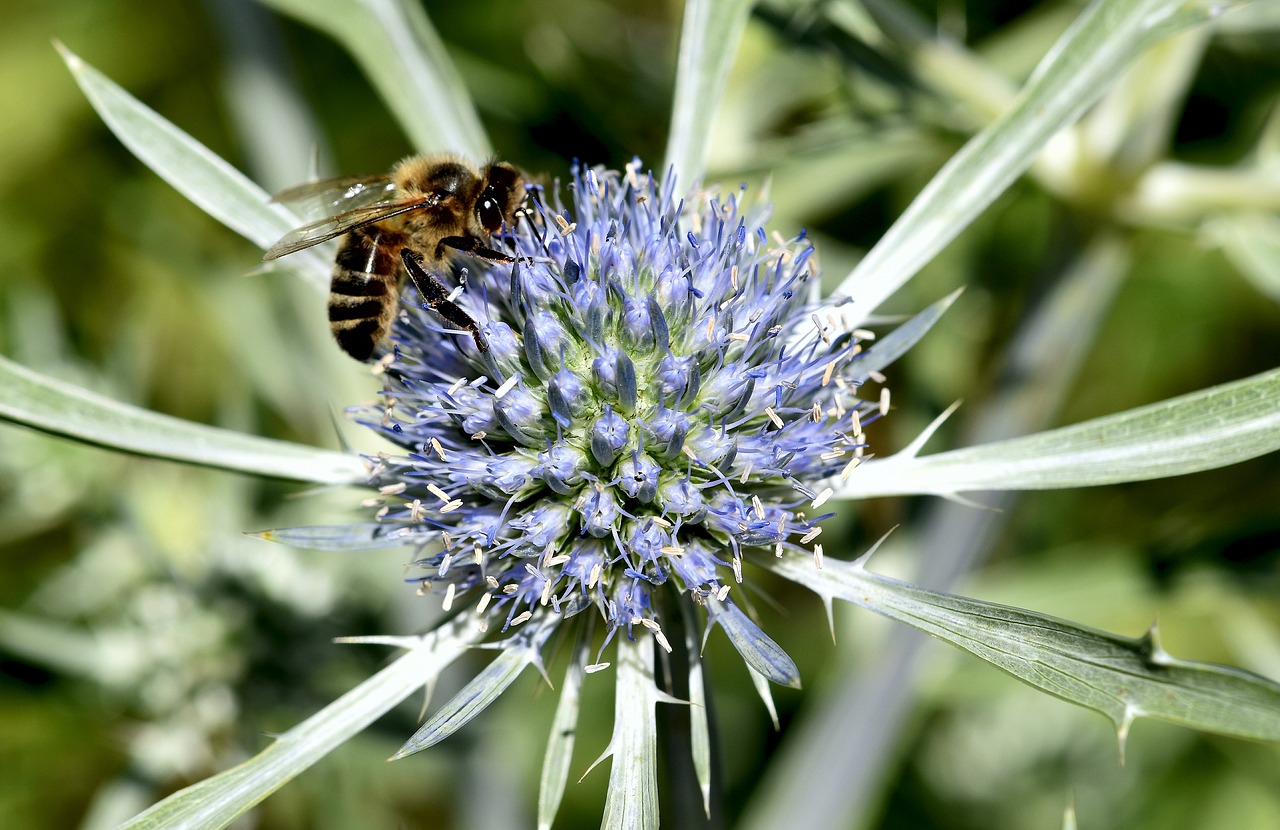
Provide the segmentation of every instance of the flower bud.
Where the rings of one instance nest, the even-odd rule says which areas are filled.
[[[617,456],[626,445],[630,432],[630,425],[626,420],[615,413],[610,406],[606,405],[603,414],[596,420],[591,433],[591,453],[602,468],[612,465]]]
[[[614,492],[611,488],[597,485],[586,490],[583,495],[580,511],[583,521],[583,530],[590,535],[601,538],[611,535],[621,516]]]
[[[666,514],[683,517],[687,522],[698,522],[706,511],[706,505],[700,491],[686,477],[669,479],[659,485],[657,502]]]
[[[661,468],[650,457],[643,453],[637,452],[619,463],[617,472],[618,480],[617,485],[626,495],[643,503],[651,503],[656,496]]]
[[[591,396],[585,384],[578,376],[567,369],[562,367],[547,383],[548,401],[553,417],[562,428],[568,428],[575,420],[590,400]]]
[[[562,323],[555,315],[544,309],[537,312],[529,317],[526,322],[524,336],[524,351],[530,367],[537,376],[544,381],[560,368],[562,352],[567,348],[570,341]]]
[[[538,455],[539,465],[534,471],[553,491],[562,495],[574,494],[583,480],[582,473],[586,468],[588,463],[587,457],[579,450],[563,445],[556,445]]]
[[[501,399],[496,399],[493,405],[495,415],[503,428],[514,438],[526,446],[535,447],[543,445],[545,440],[545,429],[540,418],[545,410],[545,404],[525,389],[518,385],[506,391]]]
[[[646,443],[653,455],[662,458],[672,458],[681,452],[689,427],[689,419],[683,412],[673,409],[662,408],[648,421],[644,423],[645,434],[651,439]]]

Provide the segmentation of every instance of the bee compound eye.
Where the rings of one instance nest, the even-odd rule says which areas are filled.
[[[481,198],[477,205],[477,217],[482,227],[490,233],[495,233],[501,229],[503,222],[502,212],[496,200],[491,196],[486,195]]]

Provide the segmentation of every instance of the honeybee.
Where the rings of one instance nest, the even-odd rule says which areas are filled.
[[[457,251],[494,262],[513,262],[513,258],[484,244],[486,237],[510,225],[525,193],[524,180],[518,169],[504,162],[491,162],[479,170],[454,155],[412,156],[398,163],[389,175],[335,178],[302,184],[274,196],[275,202],[320,202],[330,215],[289,232],[266,252],[263,260],[273,260],[342,235],[332,274],[328,305],[331,330],[340,347],[356,360],[367,361],[392,326],[404,273],[410,277],[424,301],[445,321],[470,333],[481,352],[488,349],[475,320],[449,298],[449,292],[436,275]]]

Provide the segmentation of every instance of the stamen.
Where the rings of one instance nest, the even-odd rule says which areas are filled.
[[[494,392],[494,399],[501,400],[516,385],[519,379],[518,375],[514,374],[500,385]]]

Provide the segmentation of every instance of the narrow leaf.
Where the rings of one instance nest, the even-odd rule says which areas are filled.
[[[584,668],[589,659],[591,626],[583,625],[580,629],[575,648],[564,677],[543,763],[538,802],[538,830],[550,830],[562,799],[568,779],[578,723],[580,694],[585,674]]]
[[[908,494],[949,494],[987,490],[1049,489],[1099,485],[1180,475],[1233,464],[1280,449],[1280,368],[1242,380],[1206,389],[1156,404],[1025,437],[919,457],[900,455],[865,463],[841,485],[840,497],[859,498]]]
[[[808,556],[787,553],[783,558],[761,557],[760,564],[824,596],[843,599],[914,627],[968,651],[1043,692],[1100,712],[1113,721],[1123,738],[1132,720],[1146,716],[1216,733],[1263,740],[1280,740],[1280,684],[1238,669],[1174,659],[1162,650],[1153,631],[1140,639],[1125,638],[1029,611],[927,590],[865,570],[864,558],[855,562],[827,561],[819,571]]]
[[[153,457],[278,478],[327,484],[356,484],[367,478],[362,462],[356,456],[243,434],[238,432],[189,422],[119,402],[76,386],[46,377],[0,356],[0,418],[85,443]]]
[[[947,296],[937,301],[885,336],[877,340],[873,346],[856,359],[854,366],[858,371],[854,381],[862,382],[873,373],[881,371],[902,356],[924,336],[950,307],[959,296],[963,289],[958,289]]]
[[[795,688],[801,688],[798,668],[782,648],[770,638],[735,605],[729,601],[710,600],[707,606],[715,622],[723,628],[734,646],[749,666],[774,683]]]
[[[415,544],[417,528],[404,525],[380,523],[375,522],[343,525],[307,526],[284,528],[255,532],[247,534],[267,541],[272,541],[303,549],[333,551],[362,550],[372,550],[399,547]]]
[[[502,694],[537,657],[536,648],[513,646],[505,649],[434,715],[390,759],[398,760],[433,746],[451,735],[483,711]]]
[[[257,756],[229,770],[173,794],[125,824],[121,830],[159,830],[163,828],[201,828],[205,830],[226,827],[258,803],[434,678],[480,636],[474,625],[461,619],[420,639],[421,644],[301,724],[285,733]]]
[[[608,792],[601,826],[603,830],[656,830],[659,826],[657,786],[656,706],[657,690],[654,684],[652,642],[648,637],[636,642],[621,636],[617,646],[618,661],[611,771]]]
[[[768,678],[748,665],[747,667],[753,686],[770,716],[775,731],[780,729],[780,722]]]
[[[670,131],[663,172],[673,168],[681,191],[689,191],[704,175],[711,138],[711,124],[727,83],[728,76],[751,9],[751,0],[686,0],[676,74],[676,84]]]
[[[837,288],[835,295],[848,295],[865,318],[963,230],[1025,170],[1053,135],[1076,119],[1088,106],[1098,99],[1125,66],[1147,45],[1149,29],[1179,6],[1178,0],[1094,0],[1062,37],[1029,80],[1010,109],[971,140],[944,166],[891,228]]]
[[[357,61],[421,153],[454,152],[479,162],[493,153],[469,95],[444,46],[419,2],[412,0],[264,0],[270,6],[328,34],[344,46]]]
[[[139,101],[60,44],[55,44],[85,95],[108,127],[135,156],[184,196],[219,222],[265,249],[290,230],[301,224],[301,220],[284,206],[270,203],[270,196],[236,169]],[[300,276],[316,287],[328,289],[331,265],[313,251],[303,251],[291,259]]]
[[[689,663],[689,676],[688,683],[691,755],[695,772],[703,799],[704,812],[710,818],[711,760],[711,746],[704,675],[697,634],[693,622],[693,613],[686,613],[685,648]]]

